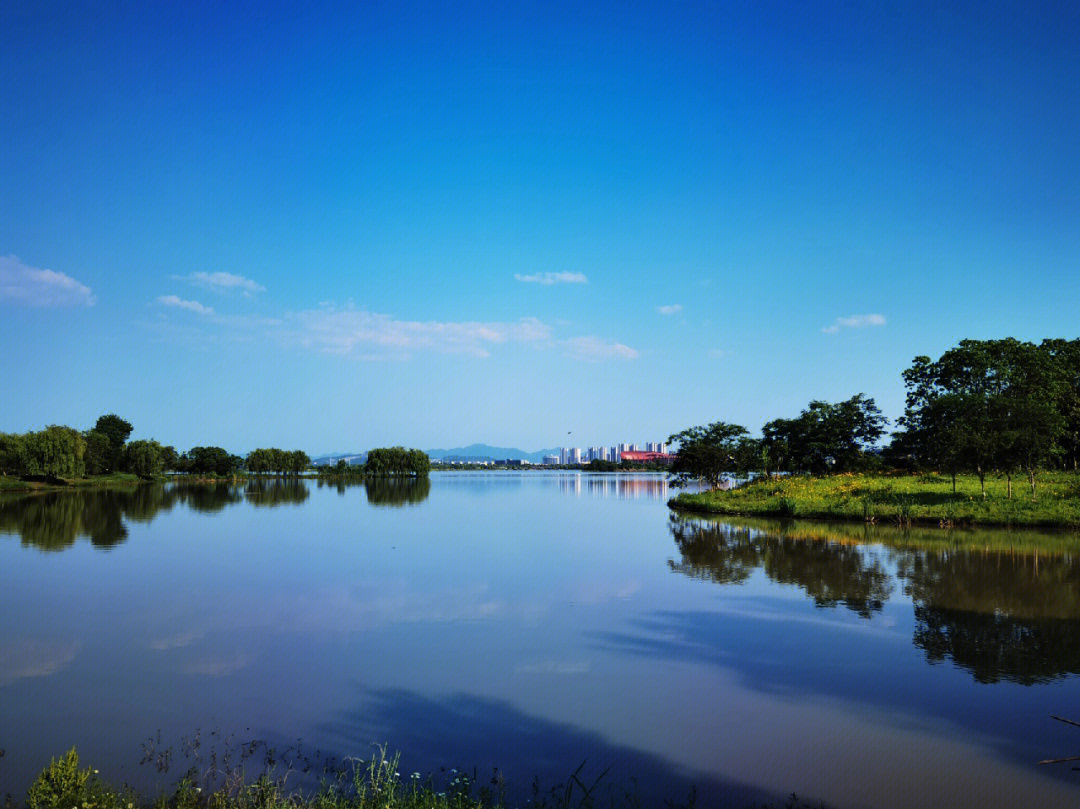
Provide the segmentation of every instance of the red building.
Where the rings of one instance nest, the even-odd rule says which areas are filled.
[[[670,464],[675,460],[676,454],[627,450],[620,453],[621,460],[640,463],[651,463],[656,462],[664,464]]]

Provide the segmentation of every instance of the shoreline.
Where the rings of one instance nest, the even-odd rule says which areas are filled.
[[[794,477],[755,481],[735,489],[679,494],[668,501],[668,507],[677,512],[747,518],[806,519],[830,522],[949,528],[982,527],[1047,529],[1080,532],[1080,476],[1073,473],[1047,473],[1037,483],[1038,499],[1032,501],[1026,480],[1013,487],[1013,498],[1008,498],[1003,480],[988,481],[987,498],[983,498],[975,476],[958,476],[956,493],[952,493],[950,477],[937,475],[902,475],[865,473],[816,478]]]

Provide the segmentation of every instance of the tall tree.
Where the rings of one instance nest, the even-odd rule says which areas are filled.
[[[1026,470],[1034,498],[1036,471],[1050,462],[1059,451],[1066,424],[1059,405],[1067,393],[1067,382],[1051,350],[1012,338],[988,341],[965,340],[935,361],[920,355],[903,375],[907,389],[907,405],[901,424],[921,466],[943,466],[954,474],[959,469],[971,470],[979,477],[982,496],[986,497],[985,478],[992,471],[1006,475],[1011,495],[1011,475],[1018,469]]]
[[[151,440],[140,440],[131,442],[125,447],[123,456],[122,467],[125,471],[147,478],[159,477],[163,470],[163,448],[158,442]]]
[[[847,400],[835,404],[817,400],[811,401],[806,409],[795,419],[778,419],[763,425],[763,447],[774,455],[779,469],[816,474],[847,472],[864,467],[869,463],[868,454],[883,433],[886,420],[872,399],[860,393]]]
[[[747,436],[747,431],[743,426],[719,421],[707,425],[691,427],[668,437],[668,443],[678,446],[677,455],[669,470],[673,486],[685,486],[697,480],[705,481],[711,488],[715,488],[727,472],[735,471],[737,464],[735,456],[739,449],[741,440]]]
[[[107,414],[98,418],[94,430],[103,434],[107,437],[115,453],[119,453],[132,431],[132,425],[115,414]]]
[[[86,445],[82,435],[71,427],[51,425],[38,432],[26,433],[22,444],[24,474],[39,475],[56,478],[76,478],[85,476],[85,465],[84,458]]]

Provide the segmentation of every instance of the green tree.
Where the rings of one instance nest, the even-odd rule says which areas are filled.
[[[430,470],[430,460],[426,454],[416,449],[406,449],[400,446],[388,448],[377,448],[369,451],[365,465],[365,474],[380,477],[384,476],[411,475],[426,477]]]
[[[179,471],[179,456],[174,446],[169,445],[162,447],[162,466],[164,471]]]
[[[0,474],[7,475],[17,475],[26,474],[23,468],[25,455],[24,443],[25,437],[19,434],[10,434],[0,433]]]
[[[957,470],[971,470],[979,477],[982,496],[986,496],[985,477],[994,471],[1006,475],[1010,497],[1012,473],[1021,468],[1027,473],[1034,498],[1037,470],[1051,463],[1060,452],[1063,439],[1067,439],[1067,419],[1061,411],[1063,401],[1069,401],[1069,378],[1052,349],[1009,338],[989,341],[964,340],[935,361],[919,355],[903,374],[907,392],[906,412],[900,422],[906,434],[903,440],[910,446],[920,466],[945,468],[955,476]]]
[[[763,448],[772,454],[777,469],[795,472],[807,472],[818,475],[851,471],[866,467],[870,462],[869,453],[883,433],[886,421],[873,400],[860,393],[847,400],[835,404],[817,400],[811,401],[806,409],[795,419],[778,419],[763,425]]]
[[[26,433],[21,444],[24,474],[45,476],[55,478],[76,478],[85,476],[85,463],[84,459],[86,444],[82,435],[77,431],[69,427],[52,425],[39,432]]]
[[[193,474],[228,476],[233,474],[242,466],[243,460],[229,453],[221,447],[205,447],[197,446],[187,452],[187,471]]]
[[[105,475],[114,470],[115,457],[112,445],[106,434],[96,430],[91,430],[82,434],[86,443],[85,463],[87,476]]]
[[[300,475],[309,467],[311,462],[309,456],[304,452],[300,450],[296,450],[285,453],[286,461],[287,471],[295,475]]]
[[[131,442],[125,447],[122,462],[122,468],[126,471],[148,479],[160,476],[163,470],[163,448],[158,442],[151,440],[141,440]]]
[[[736,464],[735,454],[738,450],[740,440],[747,435],[747,430],[741,426],[718,421],[708,425],[692,427],[670,436],[667,443],[678,445],[677,455],[669,470],[673,486],[680,487],[697,480],[705,481],[712,488],[716,487],[726,472],[734,471]]]
[[[113,452],[114,468],[119,459],[125,443],[132,432],[132,425],[127,421],[114,414],[107,414],[99,417],[93,429],[105,435],[108,439]]]

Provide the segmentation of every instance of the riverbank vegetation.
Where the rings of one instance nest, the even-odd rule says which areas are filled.
[[[902,375],[907,391],[905,411],[887,445],[880,444],[887,422],[872,399],[860,394],[836,404],[813,400],[796,418],[770,420],[755,438],[742,426],[720,422],[684,430],[668,440],[679,445],[678,458],[671,470],[675,486],[701,481],[713,489],[727,476],[759,477],[755,484],[732,491],[679,496],[674,505],[722,513],[814,516],[832,518],[1021,525],[1080,526],[1080,340],[1047,339],[1038,344],[1011,339],[985,341],[965,340],[936,360],[919,355]],[[1016,476],[1024,480],[1027,498],[1019,498],[1013,488]],[[835,481],[835,475],[859,473],[858,480]],[[1002,483],[1000,494],[991,495],[995,480]],[[891,473],[878,481],[874,474]]]
[[[498,770],[490,779],[455,769],[443,770],[438,777],[413,773],[403,776],[399,770],[399,756],[388,756],[382,747],[368,760],[349,758],[338,764],[300,770],[268,757],[260,775],[252,779],[242,767],[221,769],[218,764],[206,772],[191,771],[171,791],[152,798],[142,797],[129,787],[113,788],[94,769],[82,766],[74,748],[45,767],[28,789],[24,806],[28,809],[276,809],[494,809],[527,806],[531,809],[594,809],[598,806],[639,808],[635,785],[620,786],[605,782],[603,773],[595,779],[583,776],[583,764],[564,781],[545,790],[534,779],[530,797],[524,801],[507,801],[506,784]],[[782,803],[750,806],[762,809],[808,809],[811,805],[792,795]],[[695,806],[694,792],[685,798],[664,801],[672,809]],[[294,784],[306,781],[317,785],[307,791]],[[13,809],[18,805],[10,795],[5,804]]]
[[[728,491],[716,490],[681,494],[669,503],[684,510],[718,514],[787,518],[838,519],[897,525],[930,524],[942,526],[983,525],[1061,527],[1080,528],[1080,477],[1070,472],[1043,473],[1039,499],[1008,497],[1005,480],[980,481],[976,475],[957,475],[894,473],[849,473],[822,477],[788,476],[768,478],[762,477]]]
[[[24,433],[0,433],[0,492],[74,486],[127,484],[147,480],[162,480],[166,474],[191,480],[234,481],[263,476],[303,476],[313,468],[310,457],[304,451],[273,448],[258,448],[241,457],[219,446],[196,446],[180,454],[174,446],[165,446],[154,440],[128,440],[133,428],[129,422],[114,414],[100,416],[92,429],[81,431],[67,426],[51,425],[41,430]],[[354,466],[341,461],[336,466],[318,468],[319,475],[358,477],[370,476],[427,475],[432,464],[421,450],[393,447],[370,450],[365,464]]]

